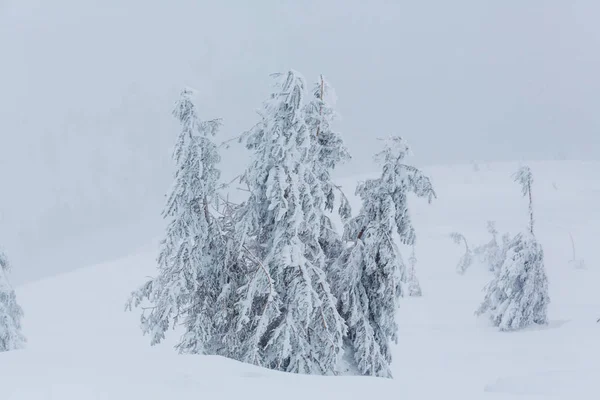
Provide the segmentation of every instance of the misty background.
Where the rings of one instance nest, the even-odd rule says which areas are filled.
[[[122,256],[140,247],[153,245],[162,234],[160,213],[172,174],[171,149],[179,129],[170,112],[181,88],[188,85],[198,90],[197,102],[202,118],[224,118],[220,140],[231,139],[257,122],[256,111],[269,93],[270,73],[292,68],[301,72],[312,84],[322,72],[335,88],[340,119],[337,125],[355,159],[338,171],[340,177],[373,170],[372,155],[379,150],[378,137],[396,133],[409,139],[418,165],[513,160],[600,159],[600,99],[599,4],[595,1],[427,1],[339,0],[319,1],[269,0],[246,1],[148,0],[0,0],[0,244],[14,264],[13,282],[19,283]],[[223,153],[223,179],[232,178],[244,169],[247,152],[237,143]]]

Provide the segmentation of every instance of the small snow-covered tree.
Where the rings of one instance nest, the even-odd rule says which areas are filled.
[[[408,210],[408,194],[412,192],[431,201],[435,195],[430,180],[420,170],[403,162],[410,149],[401,137],[391,137],[386,142],[385,149],[375,157],[383,165],[381,177],[360,183],[356,192],[363,202],[360,213],[345,224],[344,239],[351,243],[332,268],[334,291],[339,301],[339,309],[349,327],[348,348],[360,373],[374,376],[391,377],[390,364],[392,360],[391,343],[397,341],[397,327],[395,316],[401,285],[399,280],[405,273],[405,267],[395,238],[407,245],[414,245],[415,233]]]
[[[471,265],[473,261],[473,253],[469,246],[465,236],[457,232],[451,232],[450,237],[455,243],[459,245],[464,242],[465,249],[465,253],[461,257],[457,265],[456,269],[459,274],[464,274]]]
[[[422,291],[418,279],[416,275],[416,267],[417,259],[415,253],[415,247],[413,244],[412,248],[412,252],[409,258],[409,262],[406,281],[407,280],[408,291],[408,295],[412,297],[422,297]]]
[[[572,247],[572,257],[570,261],[569,259],[569,263],[573,268],[578,269],[586,269],[584,260],[576,257],[575,242],[572,234],[569,232],[570,239]]]
[[[284,74],[276,74],[275,90],[265,103],[261,115],[261,120],[246,136],[246,146],[253,151],[252,161],[241,179],[249,189],[249,198],[241,208],[236,227],[236,242],[241,251],[246,247],[257,250],[248,259],[253,266],[238,289],[234,320],[237,335],[231,339],[235,356],[239,360],[283,371],[316,374],[336,374],[343,349],[343,339],[346,327],[336,308],[336,303],[325,274],[325,256],[319,242],[321,235],[321,218],[325,205],[325,197],[322,180],[316,173],[313,146],[310,130],[306,120],[305,81],[296,71],[290,71]]]
[[[487,221],[487,227],[488,233],[492,234],[492,239],[486,244],[476,247],[473,252],[481,261],[488,265],[489,271],[498,271],[504,260],[504,254],[505,252],[497,240],[498,233],[494,221]]]
[[[8,280],[7,276],[10,271],[10,265],[6,256],[1,250],[0,252],[0,352],[20,349],[25,346],[26,340],[22,332],[21,323],[21,319],[23,316],[23,310],[17,303],[15,293]]]
[[[457,265],[457,272],[463,275],[473,262],[475,256],[483,263],[487,265],[490,271],[498,271],[504,260],[507,247],[510,239],[506,233],[503,237],[500,245],[497,240],[498,232],[493,221],[488,221],[487,226],[488,232],[492,235],[492,239],[488,243],[478,246],[471,250],[466,239],[462,234],[455,232],[450,234],[450,237],[458,244],[464,243],[465,249],[465,253],[460,259]]]
[[[314,86],[310,100],[306,105],[305,114],[306,123],[309,131],[312,144],[310,149],[314,172],[321,185],[325,200],[324,211],[332,212],[334,210],[337,192],[339,202],[338,213],[342,221],[346,221],[351,215],[350,205],[344,193],[334,183],[331,175],[336,166],[347,161],[351,158],[341,135],[331,127],[337,115],[332,104],[333,89],[321,74],[319,81]],[[326,213],[322,213],[320,220],[320,235],[319,242],[326,258],[326,265],[328,266],[339,257],[343,248],[343,242],[330,217]]]
[[[223,285],[223,265],[226,246],[218,224],[209,207],[215,200],[217,183],[220,173],[216,166],[220,159],[216,146],[211,139],[218,131],[221,120],[201,121],[192,99],[193,91],[185,88],[172,113],[180,121],[181,130],[175,145],[173,156],[176,165],[174,181],[163,212],[163,217],[169,220],[166,235],[162,242],[158,263],[158,275],[132,294],[127,307],[138,306],[147,299],[152,305],[141,316],[143,334],[149,334],[153,345],[164,339],[166,331],[178,324],[184,325],[184,334],[177,347],[181,353],[213,353],[215,304]]]
[[[521,166],[515,174],[513,174],[514,181],[518,183],[521,187],[522,193],[523,196],[528,198],[529,222],[529,230],[532,236],[534,233],[534,218],[532,196],[532,192],[533,176],[531,170],[528,166]]]
[[[529,198],[529,228],[527,232],[519,234],[512,239],[507,247],[505,259],[498,273],[486,288],[487,293],[483,302],[476,313],[480,315],[486,313],[490,316],[492,323],[503,331],[522,329],[532,324],[547,324],[547,308],[549,303],[548,284],[544,266],[544,256],[542,247],[537,241],[533,233],[534,229],[533,208],[531,190],[533,181],[531,172],[528,167],[522,167],[514,176],[516,182],[521,185],[523,195]]]

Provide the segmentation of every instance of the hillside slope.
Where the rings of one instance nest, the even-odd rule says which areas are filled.
[[[594,241],[600,234],[600,182],[596,179],[599,163],[558,162],[531,164],[536,179],[534,190],[539,237],[545,249],[551,300],[549,325],[514,333],[500,333],[473,314],[483,296],[481,289],[491,276],[482,265],[473,265],[464,276],[458,276],[454,268],[462,250],[448,238],[448,233],[455,230],[462,232],[476,245],[488,240],[485,230],[485,220],[496,219],[499,230],[514,233],[526,225],[526,204],[510,176],[517,164],[483,164],[476,173],[471,166],[431,167],[425,170],[431,174],[438,193],[438,199],[430,205],[413,200],[413,216],[418,233],[417,270],[425,297],[404,299],[399,310],[400,342],[396,348],[393,369],[395,380],[352,377],[312,377],[282,374],[216,357],[179,356],[171,349],[177,334],[171,335],[163,346],[151,347],[138,328],[137,314],[124,312],[124,304],[130,291],[154,272],[156,250],[152,244],[129,257],[113,262],[86,268],[19,287],[17,293],[26,313],[25,330],[29,340],[27,350],[0,354],[0,399],[59,399],[63,400],[110,399],[218,398],[279,399],[356,399],[392,397],[418,399],[451,398],[468,400],[533,398],[588,399],[598,398],[600,391],[595,382],[600,370],[600,324],[595,323],[600,314],[600,297],[598,293],[600,251]],[[587,269],[575,269],[570,266],[571,250],[569,231],[576,240],[577,257],[585,259]],[[352,194],[357,178],[340,182]]]

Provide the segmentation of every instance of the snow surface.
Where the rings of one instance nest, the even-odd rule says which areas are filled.
[[[550,162],[530,164],[534,174],[533,196],[537,221],[536,233],[545,250],[550,294],[549,325],[510,333],[498,332],[485,318],[477,319],[473,314],[485,294],[481,290],[490,277],[485,267],[474,263],[462,277],[454,269],[462,250],[447,235],[454,230],[463,233],[473,245],[487,242],[486,220],[494,219],[501,234],[527,228],[527,204],[509,175],[517,169],[517,163],[481,164],[479,173],[468,165],[423,168],[431,175],[439,198],[431,205],[413,199],[411,203],[418,240],[416,249],[417,271],[424,297],[403,299],[399,312],[400,342],[394,351],[393,380],[358,377],[311,377],[275,372],[217,357],[180,356],[172,350],[176,332],[162,345],[150,348],[147,337],[140,336],[137,314],[123,312],[128,293],[142,283],[145,276],[153,274],[157,249],[155,242],[125,258],[17,287],[17,296],[25,311],[24,328],[29,342],[26,350],[0,354],[0,400],[59,399],[63,400],[200,398],[231,399],[349,399],[384,398],[415,399],[600,399],[600,387],[596,383],[600,370],[600,294],[598,290],[600,250],[595,242],[600,235],[600,182],[597,178],[600,162]],[[578,257],[586,260],[586,270],[570,267],[571,247],[569,232],[574,236]],[[357,177],[341,182],[348,194],[353,193]],[[405,260],[411,254],[404,248]]]

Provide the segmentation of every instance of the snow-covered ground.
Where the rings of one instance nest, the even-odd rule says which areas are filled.
[[[596,382],[600,372],[600,298],[598,289],[600,250],[596,242],[600,234],[600,182],[597,178],[600,163],[564,162],[531,163],[535,181],[533,189],[538,236],[545,250],[551,300],[549,326],[503,334],[473,314],[483,297],[482,288],[490,277],[484,266],[474,264],[463,277],[456,274],[455,266],[463,250],[447,237],[451,231],[460,231],[474,246],[490,240],[484,227],[488,219],[496,220],[499,231],[516,233],[527,224],[527,206],[511,176],[517,163],[481,164],[476,172],[471,165],[425,167],[432,177],[439,198],[431,205],[416,200],[411,203],[418,235],[417,270],[425,297],[404,299],[399,311],[400,341],[394,353],[394,380],[353,377],[310,377],[274,372],[216,357],[179,356],[172,350],[173,336],[163,345],[152,348],[137,326],[137,314],[123,312],[128,293],[154,272],[156,248],[153,243],[126,258],[17,287],[17,294],[25,313],[24,328],[29,342],[26,350],[0,354],[0,400],[59,399],[63,400],[200,398],[215,399],[345,399],[388,398],[411,399],[600,399],[600,389]],[[574,269],[571,264],[570,232],[574,236],[578,258],[585,259],[586,269]],[[360,176],[340,182],[350,195]]]

